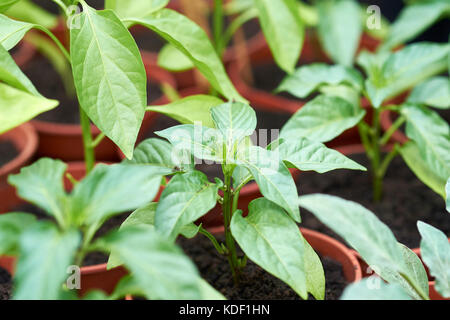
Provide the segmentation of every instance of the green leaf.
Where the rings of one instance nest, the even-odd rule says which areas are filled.
[[[81,106],[90,118],[102,132],[117,144],[128,158],[132,158],[135,142],[144,116],[146,103],[146,72],[137,46],[132,36],[112,10],[98,11],[84,5],[84,10],[78,18],[81,28],[70,28],[72,66],[75,84]]]
[[[178,158],[175,153],[172,152],[172,145],[166,141],[161,139],[155,138],[150,138],[140,143],[134,152],[134,156],[132,160],[124,160],[123,163],[128,164],[145,165],[159,167],[168,169],[176,171],[180,168],[184,168],[183,159]]]
[[[445,182],[450,175],[450,125],[435,112],[427,108],[410,105],[405,105],[401,110],[402,114],[406,117],[406,135],[415,142],[420,152],[421,158],[427,166],[434,174],[434,176],[440,177],[443,183],[439,189],[444,191]]]
[[[320,93],[330,96],[340,97],[341,98],[347,101],[357,108],[361,107],[361,93],[357,90],[352,87],[348,86],[344,84],[340,84],[338,85],[327,85],[320,88]]]
[[[20,213],[14,212],[0,215],[0,255],[17,255],[19,252],[19,244],[20,238],[23,232],[28,228],[35,223],[36,219],[35,215],[24,213]]]
[[[255,111],[248,105],[240,102],[230,102],[211,108],[211,115],[216,127],[222,134],[226,142],[229,151],[233,151],[235,143],[239,143],[244,138],[251,135],[256,128],[257,120]]]
[[[223,101],[217,97],[206,95],[193,95],[162,106],[153,106],[147,107],[147,111],[157,112],[168,116],[178,121],[182,124],[193,124],[197,122],[201,122],[201,125],[206,127],[213,128],[215,127],[210,112],[212,108],[223,103]]]
[[[105,0],[105,9],[109,9],[114,10],[117,15],[122,19],[131,18],[139,18],[144,17],[165,7],[169,2],[169,0],[134,0],[130,2],[129,0]]]
[[[34,25],[29,23],[19,21],[11,19],[4,15],[0,14],[0,44],[8,51],[17,45],[17,44],[24,36],[28,31],[34,27]]]
[[[388,284],[384,282],[377,277],[369,277],[371,278],[364,279],[356,283],[350,284],[345,290],[340,300],[412,300],[412,299],[399,284]]]
[[[448,77],[444,77],[435,77],[428,80],[415,87],[409,96],[406,102],[413,104],[421,104],[441,109],[450,109],[450,82]]]
[[[175,244],[163,238],[152,227],[140,225],[142,226],[127,227],[101,240],[103,246],[107,247],[116,252],[121,261],[125,261],[125,266],[131,271],[137,283],[145,294],[145,297],[149,299],[197,300],[202,298],[202,290],[200,286],[199,277],[198,273],[194,265]]]
[[[296,205],[297,193],[296,186],[290,172],[283,162],[278,153],[255,146],[250,146],[245,154],[238,154],[237,164],[245,167],[252,175],[258,185],[263,196],[277,204],[285,210],[294,221],[301,222],[300,213],[297,203]]]
[[[300,108],[289,120],[281,130],[280,137],[285,139],[302,137],[306,137],[310,140],[320,142],[327,142],[338,136],[343,132],[359,123],[363,118],[366,112],[361,108],[357,108],[349,102],[339,97],[333,96],[320,95]]]
[[[54,225],[48,222],[40,222],[35,225],[24,232],[20,241],[20,254],[16,273],[14,277],[15,290],[13,295],[15,300],[56,300],[61,298],[61,293],[64,282],[67,277],[67,269],[71,264],[72,266],[76,251],[82,238],[77,230],[70,230],[63,233],[57,229]]]
[[[51,110],[58,106],[59,102],[55,100],[50,100],[40,96],[36,96],[9,86],[3,83],[0,83],[0,134],[10,130],[30,120],[41,113]]]
[[[319,37],[325,50],[332,59],[337,63],[348,66],[352,65],[356,51],[359,45],[364,23],[361,16],[359,6],[354,0],[344,0],[332,1],[326,0],[317,2],[317,6],[319,15],[319,22],[318,27]]]
[[[216,53],[207,35],[203,29],[183,15],[172,10],[168,9],[163,9],[155,13],[139,19],[131,19],[128,21],[136,24],[140,24],[152,30],[174,46],[189,58],[192,62],[209,81],[212,86],[229,100],[234,100],[246,102],[235,89],[226,73],[223,65]]]
[[[180,232],[181,228],[193,222],[211,210],[216,205],[218,188],[215,184],[211,184],[204,173],[197,171],[177,175],[172,178],[162,194],[156,211],[155,222],[156,230],[169,239],[175,239]]]
[[[450,44],[440,44],[423,42],[409,45],[401,50],[389,55],[387,59],[385,54],[381,55],[385,60],[381,68],[378,66],[372,66],[373,71],[369,74],[369,78],[366,82],[366,89],[370,99],[374,107],[378,108],[386,99],[394,97],[430,77],[438,74],[444,71],[448,68],[448,57],[450,50]]]
[[[276,150],[280,153],[281,158],[289,168],[296,168],[302,171],[315,171],[319,173],[323,173],[337,169],[349,169],[366,171],[366,168],[362,166],[335,150],[327,148],[324,144],[312,141],[301,137],[297,139],[283,140],[280,145]]]
[[[420,180],[435,192],[445,198],[444,184],[445,186],[445,180],[434,172],[425,161],[422,156],[419,148],[415,142],[411,141],[401,146],[400,151],[402,157],[408,166]]]
[[[422,259],[429,269],[431,275],[436,279],[436,290],[445,298],[450,298],[450,245],[447,236],[441,231],[426,223],[419,221],[417,225],[422,238],[420,246]]]
[[[442,2],[426,2],[409,5],[405,7],[401,12],[399,16],[391,26],[388,36],[382,47],[384,49],[389,49],[413,39],[432,25],[442,17],[446,15],[450,14],[450,4]]]
[[[17,20],[41,25],[48,29],[52,29],[56,27],[59,21],[58,16],[53,14],[46,10],[42,7],[36,4],[29,0],[19,0],[15,5],[8,9],[5,13],[8,16],[13,18]]]
[[[312,294],[316,300],[324,300],[325,296],[325,288],[326,286],[324,270],[320,258],[308,242],[304,239],[304,256],[306,274],[306,278],[307,288],[308,292]]]
[[[449,213],[450,213],[450,177],[447,181],[445,191],[446,189],[446,208]]]
[[[2,13],[9,9],[12,6],[18,2],[20,0],[0,0],[0,13]]]
[[[179,125],[160,131],[154,133],[170,141],[173,147],[173,152],[180,158],[182,158],[185,164],[190,163],[190,155],[194,155],[196,158],[201,159],[222,162],[223,158],[223,136],[219,130],[197,125]]]
[[[304,27],[297,10],[296,4],[294,0],[283,0],[279,1],[267,0],[255,0],[254,5],[258,11],[258,15],[262,29],[271,50],[277,63],[282,69],[288,73],[293,72],[300,55],[304,39]]]
[[[322,63],[314,63],[299,68],[291,75],[287,76],[276,90],[278,92],[286,91],[299,98],[305,98],[322,86],[328,84],[330,85],[345,84],[349,85],[361,92],[363,85],[363,79],[360,73],[356,70],[352,68],[339,65],[330,65]]]
[[[231,230],[240,247],[251,260],[273,275],[286,283],[303,299],[307,299],[307,295],[309,287],[307,280],[308,269],[306,268],[310,262],[305,259],[313,257],[306,254],[306,251],[303,238],[296,223],[287,216],[280,207],[265,198],[260,198],[250,202],[248,215],[245,219],[240,211],[234,213],[231,223]],[[317,279],[308,279],[314,283],[318,281],[320,286],[324,289],[323,268],[321,273],[314,272],[314,275],[318,275]],[[325,292],[320,292],[319,297],[323,297]]]
[[[64,225],[68,218],[66,214],[65,207],[67,200],[67,196],[64,189],[63,182],[63,177],[67,168],[66,164],[59,160],[54,160],[47,158],[42,158],[33,164],[27,167],[21,169],[20,173],[15,175],[8,176],[8,183],[16,187],[18,195],[22,198],[38,206],[43,209],[49,214],[55,217],[60,225]]]
[[[174,72],[180,72],[188,70],[194,68],[193,62],[184,54],[174,46],[169,43],[164,46],[160,51],[158,55],[158,60],[157,62],[159,66],[167,70]]]
[[[117,165],[105,165],[101,164],[96,166],[92,172],[84,179],[75,186],[72,195],[72,211],[74,218],[78,223],[88,225],[93,228],[97,227],[107,219],[116,214],[133,210],[142,206],[153,200],[159,191],[161,180],[163,176],[172,172],[169,168],[150,166],[115,164]]]
[[[16,88],[27,92],[36,96],[40,96],[40,95],[32,83],[20,69],[10,55],[7,50],[0,46],[0,80]]]
[[[199,277],[199,284],[201,292],[202,300],[226,300],[226,299],[220,292],[215,289],[208,283],[203,279]]]
[[[407,290],[408,293],[416,298],[428,296],[428,291],[426,273],[422,264],[416,262],[409,252],[405,252],[405,247],[397,242],[391,230],[383,223],[370,211],[355,202],[347,201],[334,196],[316,194],[299,197],[299,205],[304,208],[310,211],[323,223],[343,238],[344,238],[349,245],[355,249],[375,272],[388,281],[392,283],[397,283]],[[410,288],[412,282],[419,292]]]

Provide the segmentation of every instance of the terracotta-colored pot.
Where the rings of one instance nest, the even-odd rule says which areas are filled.
[[[362,278],[362,271],[357,259],[349,248],[348,248],[343,244],[336,240],[326,235],[319,232],[304,228],[299,228],[302,234],[315,251],[319,253],[323,257],[328,257],[340,263],[343,269],[343,273],[347,282],[359,282]],[[224,226],[219,226],[221,227],[208,228],[209,231],[214,234],[224,234]]]
[[[55,123],[38,120],[34,120],[31,122],[38,132],[40,141],[38,151],[38,156],[43,157],[48,157],[60,159],[66,161],[76,161],[84,159],[84,152],[81,126],[78,124],[69,124]],[[114,143],[106,137],[95,149],[96,159],[100,161],[118,161]],[[175,81],[169,73],[159,68],[152,67],[145,65],[149,81],[160,84],[167,83],[176,87]],[[151,114],[147,114],[142,124],[143,129],[149,127],[154,120]],[[92,124],[91,129],[94,138],[100,134],[100,130]]]
[[[7,178],[9,174],[16,173],[18,172],[20,168],[28,164],[31,160],[37,149],[38,143],[38,137],[33,127],[29,124],[24,124],[1,135],[0,136],[0,141],[9,141],[15,145],[19,153],[17,157],[0,168],[0,213],[7,212],[20,202],[19,198],[16,196],[15,189],[7,183]]]
[[[373,271],[368,265],[362,258],[360,254],[356,251],[354,250],[350,250],[351,252],[358,261],[360,265],[362,272],[363,279],[374,275]],[[430,276],[427,266],[424,264],[425,269],[426,269],[429,280],[429,295],[431,300],[450,300],[449,298],[444,298],[436,291],[435,286],[435,282],[432,276]],[[421,258],[420,254],[420,250],[421,249],[417,248],[412,250],[415,253]],[[449,240],[450,242],[450,237]]]

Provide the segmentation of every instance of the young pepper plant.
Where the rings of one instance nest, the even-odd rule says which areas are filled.
[[[110,296],[98,292],[88,297],[98,299],[114,299],[123,298],[127,293],[130,286],[144,296],[155,299],[200,299],[221,297],[217,293],[199,278],[196,268],[175,245],[158,235],[150,226],[139,226],[124,228],[119,232],[113,231],[106,235],[95,239],[94,235],[107,220],[118,214],[136,209],[152,201],[158,193],[162,177],[174,171],[170,168],[130,165],[97,165],[92,172],[79,182],[75,182],[72,193],[67,193],[64,188],[63,179],[67,166],[61,161],[43,158],[32,165],[22,169],[19,174],[9,176],[8,182],[17,188],[19,196],[44,210],[49,216],[48,220],[37,222],[34,215],[25,213],[9,213],[0,216],[0,255],[18,256],[17,268],[14,277],[14,299],[61,299],[76,298],[75,291],[70,291],[71,287],[63,289],[62,285],[68,277],[67,270],[69,266],[81,267],[88,252],[99,251],[108,253],[112,250],[121,257],[130,273],[117,287],[115,292]]]
[[[51,32],[41,25],[17,21],[0,14],[0,42],[5,50],[10,50],[19,42],[28,31],[34,28],[45,32],[58,46],[71,65],[76,90],[80,106],[80,114],[85,152],[85,159],[88,172],[93,168],[95,161],[94,149],[102,139],[106,136],[116,143],[127,157],[131,159],[137,135],[146,110],[146,73],[138,48],[127,27],[138,22],[151,28],[185,53],[207,78],[215,89],[228,99],[245,101],[235,90],[205,33],[194,23],[182,15],[172,10],[163,9],[154,2],[136,2],[132,12],[139,12],[144,15],[126,21],[128,11],[123,12],[123,1],[113,1],[106,3],[117,11],[109,9],[98,11],[90,7],[84,0],[79,1],[70,1],[71,5],[81,4],[83,12],[67,18],[70,23],[70,54]],[[43,100],[31,106],[21,101],[31,97],[26,96],[13,105],[15,117],[11,117],[11,109],[2,110],[2,118],[7,119],[4,131],[24,122],[39,114],[56,106],[54,101]],[[1,97],[10,103],[12,94],[9,85],[21,90],[25,89],[41,98],[29,81],[11,60],[6,58],[3,62],[5,70],[0,79],[8,84],[8,93]],[[94,141],[90,130],[90,120],[103,132]],[[67,3],[60,1],[55,2],[67,13]],[[191,45],[194,38],[196,45]],[[119,17],[126,19],[122,22]]]
[[[358,56],[358,62],[365,71],[365,79],[356,69],[339,65],[330,65],[319,63],[301,67],[292,75],[284,79],[276,91],[286,91],[300,98],[305,98],[318,90],[322,94],[309,102],[294,115],[282,129],[280,137],[305,137],[322,142],[328,142],[341,134],[345,130],[358,125],[360,136],[370,162],[373,179],[373,199],[378,202],[382,196],[382,182],[390,163],[399,152],[406,162],[421,180],[439,194],[444,196],[445,179],[450,175],[449,159],[450,137],[449,124],[427,106],[445,109],[449,107],[448,77],[431,78],[447,69],[450,44],[416,43],[405,47],[394,53],[382,51],[375,54],[364,51]],[[394,132],[406,122],[406,135],[412,140],[404,146],[396,144],[383,159],[382,152],[389,142]],[[381,114],[388,110],[398,113],[399,117],[388,131],[383,133],[381,129]],[[417,86],[405,102],[393,105],[389,100]],[[370,104],[369,110],[362,108],[361,97],[368,100]],[[365,121],[364,117],[367,111],[373,114],[371,124]]]
[[[388,284],[384,284],[379,278],[372,277],[347,287],[341,299],[429,299],[429,290],[427,273],[422,262],[416,254],[405,246],[397,242],[391,230],[371,212],[358,204],[332,196],[317,194],[299,197],[299,204],[310,211],[322,222],[346,240],[348,244],[354,248],[368,264],[373,271]],[[417,225],[422,238],[421,243],[421,253],[422,259],[429,269],[431,274],[436,280],[436,290],[444,297],[450,297],[450,245],[447,238],[443,232],[423,222],[419,221]],[[450,197],[447,194],[447,202]]]
[[[206,127],[198,123],[180,125],[155,133],[170,142],[156,138],[144,141],[136,148],[134,160],[126,160],[123,164],[177,168],[182,168],[183,172],[172,177],[162,193],[159,202],[138,210],[126,220],[122,227],[132,224],[151,224],[162,235],[174,241],[188,227],[191,232],[190,236],[200,233],[209,238],[219,253],[227,257],[234,279],[238,283],[248,258],[286,283],[305,300],[309,293],[318,299],[324,299],[324,274],[319,258],[300,232],[296,222],[301,222],[297,199],[296,186],[288,168],[324,172],[341,168],[364,170],[366,169],[334,150],[326,148],[323,144],[310,141],[306,138],[275,141],[266,149],[252,145],[250,137],[256,128],[256,114],[249,105],[238,102],[229,102],[210,108],[210,116],[213,127]],[[225,241],[221,243],[203,227],[192,224],[215,206],[218,201],[221,205],[224,223]],[[244,217],[239,207],[239,195],[242,188],[252,180],[256,180],[264,198],[255,199],[249,206],[248,216]],[[204,174],[194,168],[199,159],[208,164],[221,163],[224,180],[217,178],[211,183]],[[108,267],[120,266],[121,260],[113,251]],[[237,243],[246,255],[238,256]]]

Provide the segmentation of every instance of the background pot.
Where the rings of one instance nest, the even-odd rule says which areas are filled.
[[[84,159],[84,152],[81,126],[78,124],[68,124],[56,123],[38,120],[33,120],[32,123],[39,135],[38,157],[48,157],[60,159],[64,161],[76,161]],[[100,161],[118,161],[114,143],[106,137],[95,149],[96,159]],[[173,77],[167,72],[158,68],[145,65],[148,78],[150,82],[159,84],[166,83],[176,87]],[[151,114],[147,114],[142,123],[143,128],[149,127],[154,120]],[[100,134],[100,130],[92,124],[91,129],[94,138]]]
[[[21,68],[25,67],[30,60],[34,57],[36,51],[34,46],[25,41],[21,41],[17,46],[12,52],[12,57],[15,61],[17,65]]]
[[[0,136],[0,141],[9,141],[13,143],[18,151],[18,155],[17,157],[0,168],[0,213],[6,212],[12,208],[20,202],[19,198],[16,195],[15,189],[7,183],[7,178],[9,174],[16,173],[18,172],[20,168],[28,164],[31,160],[37,149],[38,143],[38,137],[33,127],[29,124],[24,124],[1,135]]]

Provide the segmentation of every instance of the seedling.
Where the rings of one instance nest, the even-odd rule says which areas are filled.
[[[319,258],[300,232],[296,222],[301,222],[297,199],[297,188],[288,168],[324,172],[341,168],[360,170],[366,169],[336,151],[305,138],[274,141],[267,149],[253,145],[250,138],[256,127],[256,114],[250,106],[240,102],[229,102],[211,108],[210,117],[211,128],[198,123],[180,125],[155,133],[170,142],[156,138],[144,141],[136,148],[134,160],[125,160],[124,165],[135,165],[168,168],[179,170],[170,180],[163,192],[159,201],[137,211],[129,217],[123,226],[130,224],[151,224],[162,235],[174,241],[181,232],[192,237],[199,232],[209,238],[219,253],[227,257],[235,282],[239,283],[242,271],[248,258],[290,286],[298,294],[306,300],[308,292],[318,299],[324,299],[324,273]],[[225,243],[221,243],[203,227],[193,224],[215,206],[218,201],[221,205],[225,230]],[[240,190],[252,180],[256,181],[264,198],[255,199],[249,206],[248,216],[244,217],[238,205]],[[208,164],[217,163],[221,165],[224,180],[216,179],[211,183],[205,174],[195,169],[195,164],[203,161]],[[113,251],[108,267],[114,267],[121,264],[121,260],[115,256]],[[244,252],[244,256],[238,256],[236,241]]]
[[[385,283],[377,277],[372,277],[351,285],[344,292],[342,299],[375,299],[380,300],[429,299],[429,287],[427,274],[423,263],[427,264],[430,274],[436,279],[436,289],[443,297],[450,298],[450,283],[449,279],[450,261],[450,245],[448,239],[443,232],[423,222],[419,221],[417,225],[422,238],[421,243],[421,250],[422,262],[416,254],[405,246],[397,242],[391,230],[371,212],[358,204],[332,196],[318,194],[299,197],[299,204],[310,211],[322,222],[346,240],[349,245],[355,249],[368,264],[373,271],[387,283]],[[450,198],[450,193],[447,193],[447,203]]]
[[[365,70],[365,78],[356,69],[339,65],[330,65],[318,63],[300,67],[293,75],[286,77],[277,90],[286,91],[300,98],[305,98],[317,91],[323,93],[309,102],[292,117],[281,131],[281,138],[307,137],[314,141],[327,142],[338,136],[344,131],[356,125],[370,162],[373,179],[373,199],[378,202],[382,196],[382,181],[392,160],[400,153],[408,165],[421,180],[436,192],[443,196],[446,179],[450,174],[450,129],[448,123],[428,106],[445,109],[450,107],[449,81],[447,77],[432,77],[447,70],[450,44],[417,43],[409,45],[394,53],[383,51],[374,54],[364,51],[358,56],[358,64]],[[383,159],[382,151],[388,144],[394,132],[400,128],[406,122],[406,135],[412,140],[403,146],[396,143]],[[388,110],[397,113],[399,117],[388,131],[383,133],[380,124],[381,114]],[[394,103],[388,100],[405,93],[415,87],[405,102]],[[369,109],[362,108],[361,96],[369,101]],[[372,114],[373,122],[369,123],[363,118],[368,111]]]

